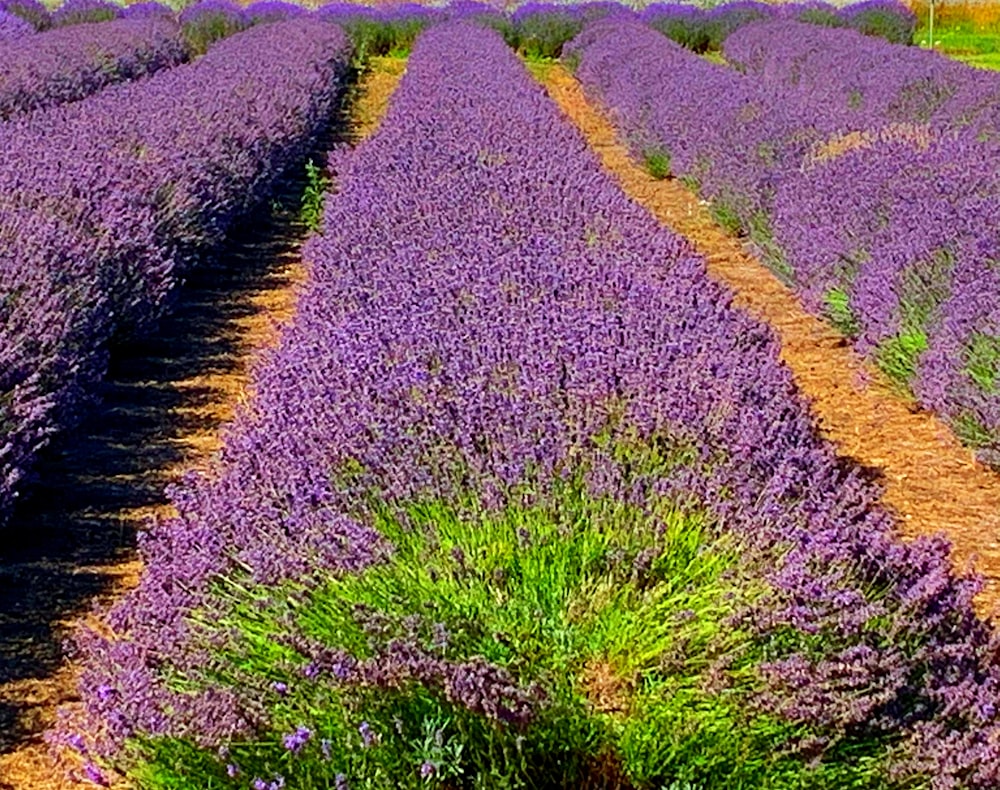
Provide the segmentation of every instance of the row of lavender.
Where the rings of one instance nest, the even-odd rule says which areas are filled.
[[[83,757],[85,776],[100,784],[111,765],[145,788],[660,786],[992,788],[1000,781],[1000,681],[989,629],[972,614],[974,583],[951,576],[946,546],[936,541],[898,542],[875,488],[818,438],[769,331],[732,306],[688,246],[627,199],[493,31],[455,21],[424,33],[379,133],[336,161],[339,190],[328,197],[324,231],[307,249],[311,273],[294,323],[258,370],[254,401],[229,431],[218,475],[189,479],[172,494],[181,516],[155,526],[140,542],[146,568],[140,587],[111,613],[113,635],[83,636],[85,721],[67,723],[62,740]],[[581,577],[573,590],[552,592],[573,572]]]
[[[753,21],[764,20],[786,20],[803,22],[826,28],[846,28],[898,44],[912,44],[917,17],[906,5],[889,0],[870,0],[838,6],[822,2],[798,2],[770,4],[748,0],[736,0],[707,10],[689,5],[654,3],[644,7],[638,18],[683,46],[698,52],[720,50],[730,34]]]
[[[101,0],[69,0],[52,13],[38,0],[0,0],[0,12],[7,16],[16,18],[28,24],[31,31],[41,31],[56,27],[68,26],[77,24],[109,21],[127,15],[121,6]]]
[[[1000,463],[1000,302],[995,261],[1000,259],[997,212],[1000,207],[1000,184],[990,163],[1000,125],[1000,79],[945,60],[935,54],[898,47],[850,33],[791,22],[758,22],[733,33],[725,45],[728,56],[750,74],[703,61],[637,24],[607,23],[589,29],[573,45],[582,84],[610,108],[638,154],[670,161],[670,169],[699,188],[712,202],[718,220],[753,237],[774,270],[800,291],[807,307],[829,317],[891,376],[950,421],[957,433],[989,463]]]
[[[742,31],[727,42],[727,56],[750,74],[791,93],[818,91],[843,108],[862,104],[864,112],[895,125],[891,131],[810,162],[777,190],[773,210],[774,234],[810,306],[829,313],[832,294],[841,326],[856,339],[857,347],[910,387],[921,402],[946,416],[960,436],[992,464],[1000,464],[1000,286],[996,262],[1000,257],[1000,178],[993,164],[1000,132],[1000,81],[995,74],[975,70],[929,53],[888,46],[867,39],[833,38],[825,31],[763,26]]]
[[[317,13],[338,18],[349,26],[355,35],[364,34],[375,50],[387,51],[397,47],[408,47],[417,32],[431,22],[458,17],[476,17],[503,31],[506,40],[528,56],[557,57],[563,44],[578,33],[587,21],[610,14],[635,15],[629,7],[613,2],[563,4],[527,3],[506,14],[490,4],[459,0],[446,7],[430,7],[412,3],[378,7],[342,2],[323,5]],[[825,26],[846,27],[901,43],[911,42],[916,19],[906,6],[894,0],[868,0],[842,8],[820,2],[773,5],[750,1],[723,4],[708,12],[689,5],[657,3],[644,8],[640,17],[678,42],[697,51],[718,50],[729,33],[752,20],[776,18],[798,19]],[[201,0],[178,15],[168,7],[151,0],[122,8],[102,0],[70,0],[51,16],[37,0],[1,0],[0,5],[0,40],[55,25],[101,21],[122,17],[147,17],[176,18],[195,38],[222,35],[259,23],[309,14],[305,7],[280,0],[258,0],[244,8],[226,0]]]
[[[246,26],[263,21],[278,21],[296,15],[308,13],[304,7],[279,0],[260,0],[245,7],[223,0],[207,0],[185,5],[185,9],[179,14],[166,5],[153,1],[123,5],[105,0],[69,0],[50,12],[39,0],[0,0],[0,19],[6,21],[13,17],[28,26],[18,25],[17,29],[20,34],[33,31],[40,31],[80,24],[105,22],[120,19],[157,17],[183,20],[202,13],[206,7],[241,21]]]
[[[0,43],[0,122],[30,111],[81,99],[115,83],[136,79],[183,62],[188,59],[188,51],[180,27],[170,20],[148,19],[133,19],[103,23],[81,24]]]
[[[973,126],[981,133],[1000,134],[1000,78],[995,73],[976,69],[926,49],[891,45],[879,39],[831,29],[787,21],[770,21],[744,26],[726,39],[723,52],[728,63],[776,91],[802,102],[827,105],[832,116],[842,123],[873,128],[890,123],[927,123],[933,130],[944,131]]]
[[[44,7],[33,0],[0,0],[0,121],[31,111],[81,99],[111,84],[132,80],[201,55],[216,41],[260,23],[279,21],[306,13],[301,7],[279,2],[260,2],[245,9],[224,0],[203,0],[187,7],[179,14],[155,2],[141,3],[124,8],[99,0],[78,0],[63,5],[50,20]],[[37,28],[46,32],[31,35]]]
[[[0,126],[0,284],[0,515],[6,517],[38,452],[54,433],[74,421],[105,370],[108,340],[156,318],[189,263],[220,239],[236,219],[268,195],[277,178],[307,153],[329,121],[341,91],[350,52],[344,33],[334,25],[288,22],[254,29],[219,44],[199,62],[167,70],[139,83],[113,87],[80,102],[38,112]]]

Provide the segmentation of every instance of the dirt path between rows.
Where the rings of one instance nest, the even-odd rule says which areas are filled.
[[[55,764],[42,740],[42,732],[54,722],[57,708],[77,700],[75,667],[64,659],[62,643],[92,609],[104,609],[136,585],[142,568],[135,552],[135,534],[151,516],[164,517],[173,513],[164,489],[189,470],[210,468],[222,440],[222,428],[249,397],[253,362],[261,350],[275,342],[282,326],[294,315],[297,290],[307,274],[298,252],[307,232],[295,218],[304,182],[293,176],[272,205],[250,219],[216,260],[193,272],[174,309],[152,336],[115,351],[97,412],[49,451],[41,466],[41,483],[15,516],[0,554],[0,790],[59,790],[75,787]],[[330,143],[343,140],[357,141],[374,131],[405,68],[405,59],[376,57],[356,89],[346,122],[339,122]]]
[[[834,442],[839,452],[880,473],[884,487],[883,503],[897,512],[903,536],[945,533],[952,543],[956,567],[964,570],[975,557],[974,568],[985,576],[987,586],[976,601],[981,614],[994,616],[1000,603],[1000,476],[978,463],[944,423],[928,412],[915,410],[911,403],[893,392],[890,384],[827,323],[804,311],[796,296],[744,248],[740,241],[724,233],[697,197],[677,180],[657,181],[632,161],[626,148],[618,143],[614,127],[604,112],[587,102],[580,84],[560,65],[546,65],[532,69],[552,97],[584,135],[608,171],[615,176],[628,194],[667,226],[690,239],[706,259],[709,275],[733,289],[736,303],[773,327],[782,345],[781,357],[790,367],[800,389],[809,400],[821,433]]]

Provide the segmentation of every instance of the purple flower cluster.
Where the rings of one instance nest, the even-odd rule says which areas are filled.
[[[775,241],[784,250],[808,307],[831,315],[831,295],[840,294],[842,315],[860,351],[870,355],[905,382],[921,403],[944,416],[964,441],[975,448],[983,461],[1000,467],[1000,280],[996,262],[1000,259],[1000,178],[992,164],[996,153],[967,133],[934,140],[881,137],[839,155],[809,164],[779,187],[774,202]]]
[[[155,320],[187,266],[204,250],[219,241],[232,222],[268,195],[279,175],[305,155],[329,120],[340,95],[350,47],[339,27],[306,21],[292,21],[257,28],[219,44],[198,62],[161,72],[145,81],[110,88],[83,101],[33,113],[0,126],[0,444],[0,516],[6,516],[38,451],[55,431],[74,421],[106,364],[105,346],[112,337]],[[148,27],[162,22],[138,21],[127,24]]]
[[[809,307],[820,312],[837,312],[863,352],[872,355],[908,385],[923,404],[945,416],[959,434],[988,463],[1000,466],[1000,319],[995,262],[1000,256],[996,217],[1000,204],[1000,182],[989,163],[995,155],[994,141],[1000,128],[1000,79],[930,52],[894,46],[841,31],[816,30],[795,23],[747,26],[727,40],[726,55],[747,72],[785,92],[790,101],[827,104],[865,117],[866,135],[839,150],[836,145],[785,176],[775,194],[773,231]],[[839,307],[831,308],[831,296],[839,297]]]
[[[38,109],[81,99],[112,84],[135,79],[178,64],[187,59],[187,53],[177,25],[170,20],[118,20],[110,23],[75,25],[67,29],[51,30],[35,36],[0,42],[0,121]]]
[[[993,660],[999,646],[971,608],[977,582],[954,578],[943,540],[898,541],[873,484],[818,437],[770,331],[733,306],[686,244],[629,201],[496,34],[466,22],[451,22],[423,33],[380,131],[359,148],[333,157],[339,190],[327,198],[324,232],[308,248],[310,274],[294,322],[257,370],[253,400],[228,433],[218,474],[188,479],[172,493],[180,515],[142,535],[145,572],[140,586],[110,614],[115,638],[85,633],[82,690],[94,748],[113,760],[124,740],[135,735],[182,735],[208,745],[267,726],[271,681],[180,694],[168,679],[200,672],[211,656],[193,636],[192,622],[213,623],[227,607],[212,585],[221,576],[269,585],[360,571],[391,551],[364,518],[363,498],[376,491],[386,503],[447,498],[472,488],[489,508],[522,496],[526,480],[541,498],[585,460],[594,493],[630,501],[651,492],[710,512],[745,550],[741,563],[767,583],[768,595],[750,602],[741,622],[765,647],[756,706],[820,734],[812,753],[860,734],[893,738],[892,770],[904,785],[934,777],[935,787],[983,790],[1000,784],[1000,671]],[[464,669],[434,660],[421,646],[397,641],[384,662],[316,652],[305,677],[343,684],[362,671],[368,685],[414,680],[445,685],[454,699],[489,716],[497,688],[517,701],[524,690],[506,689],[503,671],[484,662]],[[686,448],[684,464],[642,475],[596,439],[610,429],[623,440]],[[686,103],[706,102],[699,89]]]
[[[725,51],[747,74],[705,62],[635,26],[605,22],[587,29],[570,47],[582,59],[577,73],[587,89],[609,106],[636,152],[666,151],[673,173],[691,179],[712,202],[719,217],[750,234],[776,272],[798,289],[807,307],[830,318],[857,341],[858,348],[950,422],[958,434],[988,463],[1000,466],[1000,305],[996,300],[996,260],[1000,259],[997,212],[1000,207],[1000,184],[992,169],[1000,120],[1000,78],[923,52],[844,32],[785,20],[750,24],[728,37]]]
[[[18,16],[8,12],[0,10],[0,45],[6,42],[22,38],[35,32],[35,28],[29,22]]]
[[[869,36],[879,37],[896,44],[912,44],[917,24],[917,17],[913,10],[906,4],[897,0],[864,0],[844,5],[839,15],[848,27]],[[807,16],[795,15],[802,21],[813,21]]]
[[[324,5],[315,12],[318,17],[332,21],[344,28],[358,51],[371,55],[384,55],[394,51],[408,51],[419,33],[428,26],[447,18],[449,9],[413,3],[391,4],[379,6],[369,6],[351,2],[335,2]]]
[[[134,3],[126,7],[122,13],[123,18],[150,18],[152,17],[170,19],[174,19],[175,15],[174,11],[168,7],[154,0],[145,0],[142,2]]]
[[[230,0],[202,0],[186,7],[178,16],[178,20],[183,27],[208,24],[208,20],[218,19],[220,24],[240,29],[247,27],[250,23],[250,18],[246,10]]]
[[[102,0],[66,0],[52,15],[52,23],[54,27],[58,27],[88,23],[95,23],[111,21],[122,16],[123,8],[116,4]]]
[[[743,27],[726,39],[724,53],[730,64],[785,93],[791,99],[826,105],[832,113],[853,113],[867,123],[928,123],[939,129],[962,127],[977,121],[992,122],[990,130],[996,133],[996,106],[1000,97],[1000,76],[988,71],[978,70],[929,50],[895,45],[846,30],[838,30],[792,21],[765,21]]]
[[[719,50],[731,34],[752,22],[760,20],[795,20],[828,27],[844,27],[899,43],[911,43],[917,19],[911,10],[901,3],[890,0],[870,0],[841,7],[822,2],[802,2],[771,4],[746,0],[721,4],[706,10],[695,6],[669,3],[654,3],[645,7],[640,15],[641,19],[676,42],[694,51]]]
[[[282,0],[258,0],[246,6],[244,10],[252,24],[256,24],[280,21],[295,17],[306,15],[311,12],[303,6]]]
[[[0,10],[21,18],[30,23],[35,30],[44,30],[51,27],[52,21],[51,15],[44,5],[37,0],[0,0]]]
[[[252,24],[249,14],[240,6],[229,0],[201,0],[183,9],[178,18],[188,45],[194,54],[202,54],[215,42],[245,29]]]
[[[769,204],[782,173],[797,166],[809,148],[844,128],[844,119],[821,103],[790,103],[769,84],[747,78],[732,69],[700,58],[639,22],[603,20],[591,25],[567,47],[567,53],[578,62],[577,75],[587,91],[609,108],[635,154],[642,156],[654,151],[668,155],[671,171],[696,183],[704,195],[713,200],[728,219],[748,227],[763,225],[769,212]]]

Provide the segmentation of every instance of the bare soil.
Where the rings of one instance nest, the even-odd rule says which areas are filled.
[[[93,619],[137,584],[142,569],[135,547],[136,533],[153,517],[167,517],[173,513],[164,489],[192,468],[209,469],[220,446],[223,427],[251,396],[252,369],[255,358],[278,338],[282,326],[294,316],[297,288],[307,274],[298,252],[307,232],[296,219],[303,181],[297,173],[291,174],[276,202],[246,221],[216,258],[193,271],[172,311],[150,336],[113,349],[110,371],[100,390],[101,404],[83,424],[59,440],[46,453],[38,468],[39,482],[6,531],[0,551],[0,790],[58,790],[74,787],[50,755],[41,735],[54,722],[58,708],[77,701],[76,668],[65,657],[64,642],[81,622]],[[358,140],[374,131],[406,66],[402,59],[378,57],[356,87],[348,119],[337,123],[331,140]]]
[[[732,289],[736,303],[773,328],[781,344],[781,355],[810,404],[820,432],[836,445],[837,451],[876,472],[884,488],[883,503],[896,514],[903,537],[943,533],[951,541],[957,570],[975,569],[985,577],[985,588],[976,601],[981,614],[994,618],[1000,603],[1000,476],[981,464],[941,420],[899,394],[885,378],[852,349],[844,337],[823,320],[806,312],[793,292],[784,285],[735,238],[729,235],[713,221],[705,204],[677,180],[656,180],[633,162],[604,110],[587,101],[579,83],[560,65],[546,65],[532,69],[550,95],[584,135],[606,168],[632,198],[675,232],[687,237],[705,258],[710,276]]]

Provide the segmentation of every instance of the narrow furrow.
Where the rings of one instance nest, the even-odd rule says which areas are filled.
[[[789,366],[801,391],[811,400],[813,413],[823,434],[835,443],[839,451],[876,473],[884,486],[883,502],[897,513],[905,536],[943,533],[951,540],[956,566],[963,570],[971,563],[987,582],[977,601],[981,614],[994,615],[1000,602],[1000,476],[978,463],[969,449],[964,448],[945,423],[896,394],[883,376],[862,359],[832,327],[804,310],[796,297],[763,265],[713,221],[707,207],[677,180],[656,180],[634,163],[605,113],[588,102],[578,82],[560,64],[534,68],[535,75],[600,156],[603,166],[618,179],[628,194],[668,226],[689,238],[706,258],[709,274],[733,290],[737,304],[772,326],[781,342],[783,359]]]
[[[50,449],[40,468],[41,483],[30,502],[16,516],[0,555],[0,790],[55,790],[72,786],[50,758],[41,733],[54,722],[57,709],[78,699],[76,666],[64,659],[62,643],[80,621],[94,618],[91,610],[104,610],[137,584],[141,568],[135,552],[135,534],[152,518],[168,518],[174,513],[164,489],[190,471],[210,469],[225,426],[251,397],[253,360],[276,341],[282,326],[294,315],[298,286],[306,277],[299,250],[308,230],[298,220],[299,202],[306,187],[304,172],[295,172],[269,206],[240,226],[216,261],[194,271],[175,308],[153,335],[115,351],[102,393],[102,405],[85,424]],[[316,148],[325,152],[338,142],[361,139],[375,130],[406,64],[399,58],[375,58],[359,84],[349,114]]]

